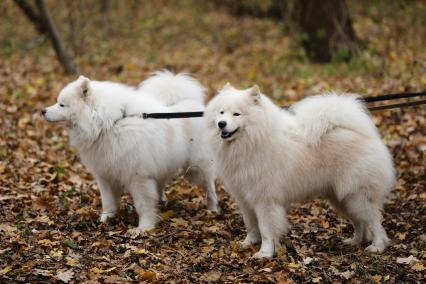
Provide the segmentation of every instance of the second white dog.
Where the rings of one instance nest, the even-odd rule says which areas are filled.
[[[207,191],[208,209],[218,210],[214,183],[215,175],[213,171],[212,159],[203,132],[204,126],[202,118],[164,120],[148,119],[144,120],[133,115],[154,112],[196,111],[204,110],[203,99],[204,88],[194,79],[184,74],[175,75],[168,72],[157,72],[154,76],[143,82],[138,89],[112,82],[91,81],[83,76],[67,85],[58,96],[57,103],[43,110],[43,114],[48,122],[64,121],[69,125],[71,144],[77,148],[82,161],[96,177],[102,198],[102,210],[101,221],[105,221],[117,213],[121,194],[124,189],[129,191],[133,199],[136,210],[139,215],[139,229],[143,231],[154,226],[157,221],[157,205],[159,198],[159,192],[166,184],[182,168],[186,169],[192,181],[202,186]]]
[[[377,130],[362,104],[356,100],[357,96],[348,94],[340,95],[332,94],[307,98],[293,106],[289,111],[283,110],[275,105],[255,87],[245,90],[238,90],[227,84],[208,105],[205,114],[211,143],[217,165],[218,175],[224,183],[226,189],[236,201],[242,213],[247,232],[247,236],[241,244],[244,248],[261,241],[261,249],[253,256],[257,258],[274,256],[282,236],[288,229],[286,211],[290,204],[319,196],[327,198],[335,208],[351,220],[354,227],[354,237],[344,242],[351,244],[359,244],[365,238],[372,236],[372,243],[366,250],[374,252],[382,252],[387,246],[388,238],[381,224],[382,215],[381,211],[385,196],[394,184],[394,171],[391,156],[380,138]]]

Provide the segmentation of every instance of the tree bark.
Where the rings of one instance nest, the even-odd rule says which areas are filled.
[[[37,31],[42,34],[47,34],[52,44],[55,51],[57,57],[59,61],[63,67],[65,72],[69,74],[79,74],[79,70],[77,66],[67,52],[62,41],[47,7],[44,0],[35,0],[36,5],[38,10],[37,14],[30,4],[25,0],[15,0],[16,5],[20,8],[27,17],[33,24]]]
[[[30,4],[24,0],[14,0],[16,4],[27,17],[33,24],[37,31],[41,34],[47,33],[46,32],[46,31],[41,20],[37,14],[35,12]]]
[[[40,17],[43,22],[50,39],[55,50],[56,54],[66,73],[71,74],[78,74],[79,70],[71,58],[67,53],[64,46],[59,34],[49,12],[44,0],[36,0],[36,4],[40,13]]]
[[[349,59],[352,55],[358,51],[358,41],[354,32],[346,3],[344,0],[295,0],[295,16],[299,27],[304,34],[302,38],[302,43],[308,57],[313,60],[319,62],[330,62],[334,57],[338,56],[345,60]]]

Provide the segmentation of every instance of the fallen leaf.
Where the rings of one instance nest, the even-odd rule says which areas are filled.
[[[380,283],[381,279],[382,281],[382,276],[380,275],[375,275],[373,276],[372,277],[373,281],[376,283]]]
[[[339,275],[343,278],[347,280],[351,278],[355,275],[355,272],[353,271],[348,270],[343,272],[338,273],[338,275]]]
[[[155,272],[153,271],[147,270],[143,270],[138,273],[138,280],[143,281],[155,281],[157,277]]]
[[[60,271],[56,274],[56,278],[66,283],[67,283],[73,278],[74,274],[74,272],[70,269],[71,270]]]
[[[420,272],[421,271],[425,270],[426,268],[422,263],[418,262],[414,264],[411,268],[412,270]]]
[[[134,250],[130,253],[137,255],[144,255],[148,254],[148,251],[144,249],[136,249],[138,250]]]
[[[401,257],[398,257],[396,261],[396,262],[400,264],[411,264],[411,263],[419,260],[412,255],[409,256],[405,258]]]

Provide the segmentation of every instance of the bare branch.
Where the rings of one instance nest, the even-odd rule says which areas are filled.
[[[44,0],[36,0],[36,4],[38,8],[43,25],[49,37],[56,52],[58,59],[64,68],[65,72],[71,74],[78,74],[79,72],[78,68],[73,61],[66,51],[62,41],[58,32],[51,16],[45,3]]]

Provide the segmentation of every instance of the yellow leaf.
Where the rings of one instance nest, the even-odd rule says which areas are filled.
[[[256,75],[256,70],[254,69],[250,69],[247,74],[247,78],[249,81],[253,81],[255,79]]]
[[[96,274],[100,274],[102,271],[102,270],[96,267],[94,267],[90,269],[90,271]]]
[[[382,278],[382,276],[380,275],[375,275],[373,276],[372,277],[373,281],[376,283],[380,283],[380,282]]]
[[[41,77],[39,78],[35,81],[35,82],[37,86],[41,86],[45,84],[45,79]]]
[[[205,246],[207,247],[202,247],[201,250],[202,253],[207,254],[209,253],[214,249],[210,247]]]
[[[124,65],[124,68],[129,71],[133,70],[134,68],[134,64],[130,63],[128,63]]]
[[[96,274],[107,273],[112,271],[116,269],[116,267],[113,267],[105,270],[97,268],[98,267],[94,267],[90,269],[90,271]]]
[[[63,251],[55,248],[56,249],[51,250],[49,253],[50,256],[55,258],[60,257],[63,255]]]
[[[397,232],[399,233],[396,233],[396,237],[397,236],[399,240],[404,240],[406,238],[407,232],[401,233]]]
[[[418,272],[425,270],[426,268],[421,262],[418,262],[412,266],[411,269]]]
[[[175,218],[171,219],[172,221],[172,226],[175,227],[184,226],[184,227],[188,226],[188,222],[185,220],[181,218]]]
[[[282,256],[287,254],[287,249],[286,244],[285,246],[284,244],[280,246],[277,254],[278,256]]]
[[[132,251],[132,254],[139,255],[144,255],[148,254],[148,251],[144,249],[139,249]]]
[[[78,260],[74,258],[70,257],[66,257],[66,264],[73,267],[77,265],[78,265]]]
[[[26,85],[25,90],[27,91],[25,92],[31,95],[36,93],[36,89],[32,86],[30,85]]]
[[[203,242],[209,245],[210,245],[214,244],[215,240],[213,239],[203,239]]]
[[[320,223],[321,221],[321,226],[326,229],[327,229],[331,226],[330,225],[327,221],[321,219]]]
[[[0,275],[4,275],[11,271],[12,270],[12,266],[7,266],[0,271]]]
[[[122,231],[111,231],[107,233],[109,234],[107,235],[111,236],[116,235],[122,233]]]
[[[48,239],[41,239],[43,240],[39,240],[37,243],[43,246],[48,246],[52,244],[52,241]]]
[[[291,268],[297,269],[299,266],[298,264],[294,262],[291,262],[287,265]]]
[[[155,281],[156,279],[156,273],[153,271],[145,270],[147,271],[140,271],[138,275],[138,279],[141,281]]]
[[[172,210],[167,210],[169,211],[162,212],[159,214],[163,220],[168,220],[174,216],[174,211]]]

